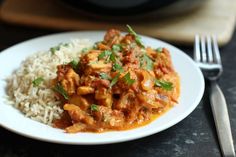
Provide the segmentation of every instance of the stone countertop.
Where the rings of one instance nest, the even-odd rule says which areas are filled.
[[[83,156],[90,157],[103,156],[126,157],[168,157],[172,156],[179,157],[197,157],[202,156],[217,157],[221,156],[218,143],[208,96],[208,85],[207,87],[203,99],[195,110],[186,118],[174,126],[162,132],[140,139],[128,142],[115,144],[90,146],[63,145],[43,142],[23,137],[8,131],[0,127],[0,157],[37,157],[48,156],[52,157],[75,156]],[[230,43],[221,49],[222,60],[224,68],[224,72],[219,82],[219,84],[225,95],[228,106],[235,147],[236,139],[236,72],[235,74],[236,58],[236,33],[235,33]],[[56,33],[56,31],[46,30],[12,26],[0,23],[0,51],[19,42],[42,35]],[[177,46],[191,56],[193,48],[189,47]]]

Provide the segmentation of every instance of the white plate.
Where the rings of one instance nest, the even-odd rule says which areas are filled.
[[[11,131],[21,135],[35,139],[56,143],[88,145],[113,143],[132,140],[144,137],[152,134],[157,133],[170,127],[182,120],[194,110],[201,100],[204,90],[205,85],[202,73],[194,63],[191,58],[187,56],[184,52],[173,46],[162,41],[148,37],[142,35],[142,39],[145,45],[148,45],[154,48],[161,47],[167,47],[170,51],[174,66],[174,67],[180,76],[181,82],[181,91],[179,103],[169,111],[151,123],[145,126],[131,130],[123,131],[116,131],[101,133],[84,133],[68,134],[59,129],[53,128],[25,117],[18,110],[7,104],[4,98],[6,91],[5,92],[6,83],[4,79],[20,66],[21,61],[31,54],[41,50],[46,50],[55,45],[62,42],[68,42],[72,39],[77,38],[84,38],[91,39],[91,41],[102,41],[105,32],[89,31],[91,32],[75,32],[63,33],[41,37],[23,42],[9,48],[0,53],[0,68],[1,66],[0,75],[0,125],[5,128]]]

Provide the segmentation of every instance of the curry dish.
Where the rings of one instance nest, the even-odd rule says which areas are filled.
[[[160,47],[154,49],[150,47],[145,47],[141,41],[141,37],[136,34],[129,25],[128,27],[129,34],[122,35],[119,30],[113,29],[108,30],[105,35],[103,41],[95,43],[94,46],[83,51],[78,62],[74,60],[68,63],[57,66],[57,77],[52,82],[56,97],[62,102],[62,107],[64,110],[63,116],[58,120],[54,120],[54,127],[63,128],[67,133],[86,132],[101,132],[113,130],[123,130],[135,128],[147,124],[166,111],[177,103],[180,91],[179,78],[173,67],[169,51],[165,48]]]

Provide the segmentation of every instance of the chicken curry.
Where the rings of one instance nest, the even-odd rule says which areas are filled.
[[[54,120],[54,126],[65,129],[67,133],[86,132],[101,132],[115,130],[123,130],[135,128],[149,123],[177,103],[180,91],[179,77],[174,69],[168,49],[164,48],[152,48],[144,45],[141,40],[141,37],[136,34],[130,26],[127,26],[129,33],[123,35],[119,30],[113,29],[108,30],[105,35],[103,41],[95,43],[93,47],[87,49],[82,52],[78,62],[74,60],[68,63],[57,66],[57,76],[52,82],[56,97],[61,100],[64,111],[63,116],[58,120]]]

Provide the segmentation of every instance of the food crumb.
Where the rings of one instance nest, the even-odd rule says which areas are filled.
[[[197,136],[197,133],[193,132],[195,133],[192,133],[193,136]]]
[[[192,140],[188,139],[184,141],[186,142],[184,143],[189,144],[194,144],[196,143]]]

